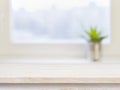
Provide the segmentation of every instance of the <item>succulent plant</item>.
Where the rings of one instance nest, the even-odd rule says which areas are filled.
[[[86,34],[88,38],[84,38],[88,40],[86,41],[93,42],[100,42],[106,38],[108,37],[103,35],[102,36],[102,32],[97,30],[96,28],[92,27],[90,27],[90,31],[85,31]]]

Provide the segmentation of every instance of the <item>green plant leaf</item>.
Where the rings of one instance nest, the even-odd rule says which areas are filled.
[[[100,40],[101,41],[106,38],[108,37],[106,36],[102,36],[99,38]]]
[[[86,31],[85,29],[85,32],[90,39],[89,41],[92,42],[99,42],[106,38],[106,36],[102,36],[102,32],[101,31],[97,31],[97,29],[93,27],[90,27],[90,31]]]

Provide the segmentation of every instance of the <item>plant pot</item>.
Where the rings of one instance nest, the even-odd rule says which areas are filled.
[[[101,42],[93,42],[89,43],[89,48],[90,52],[89,50],[90,54],[90,57],[94,62],[99,61],[100,61],[101,57]]]

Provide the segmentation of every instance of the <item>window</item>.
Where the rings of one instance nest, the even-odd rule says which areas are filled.
[[[14,43],[42,43],[61,42],[65,42],[63,43],[70,42],[84,42],[84,41],[81,37],[82,34],[84,34],[84,30],[88,30],[90,27],[91,26],[97,27],[99,30],[103,30],[104,34],[108,36],[109,37],[103,41],[105,42],[109,42],[110,40],[110,0],[11,0],[11,41]]]

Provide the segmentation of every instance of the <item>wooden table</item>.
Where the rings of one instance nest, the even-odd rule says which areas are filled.
[[[28,84],[33,83],[68,83],[103,83],[120,83],[120,64],[97,63],[85,64],[42,64],[22,63],[12,64],[3,63],[5,64],[0,64],[0,83],[30,83]]]

